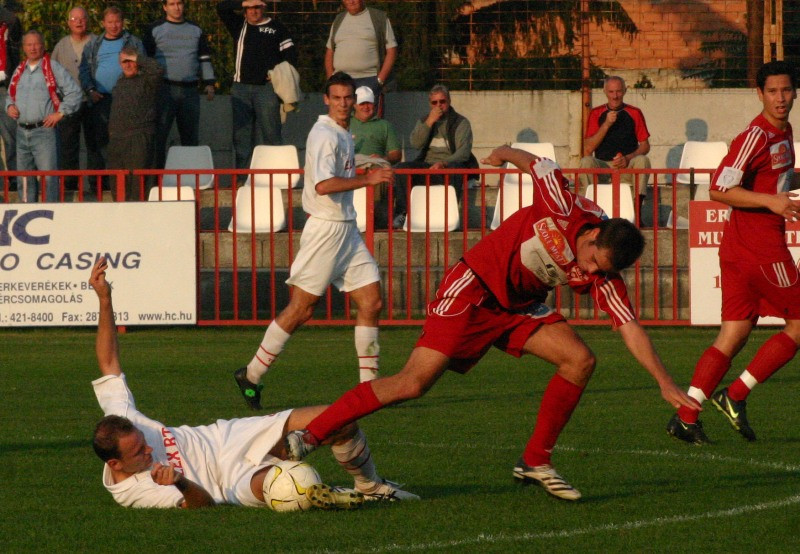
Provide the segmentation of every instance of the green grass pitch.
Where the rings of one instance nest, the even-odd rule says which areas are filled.
[[[424,397],[363,419],[380,473],[424,497],[421,503],[370,506],[355,512],[274,513],[267,510],[222,507],[198,511],[129,510],[117,506],[100,484],[101,464],[90,448],[89,435],[100,414],[89,381],[98,376],[93,349],[93,329],[0,330],[0,548],[5,552],[140,552],[144,551],[249,552],[709,552],[797,551],[800,546],[800,433],[798,361],[793,361],[750,396],[749,415],[759,441],[746,444],[708,402],[702,418],[714,446],[692,447],[669,438],[664,430],[672,409],[661,399],[655,382],[635,363],[616,334],[605,328],[578,328],[598,357],[598,368],[553,455],[554,465],[584,496],[579,504],[559,501],[538,488],[514,484],[510,472],[533,427],[541,393],[554,371],[532,356],[518,360],[494,350],[467,376],[448,374]],[[264,331],[256,328],[134,329],[121,337],[122,362],[141,411],[170,425],[207,423],[216,419],[249,416],[230,373],[249,360]],[[358,379],[351,328],[303,328],[293,338],[265,380],[266,408],[271,411],[288,407],[332,402]],[[696,358],[712,342],[716,329],[650,329],[655,343],[679,384],[687,387]],[[383,373],[393,373],[402,366],[417,337],[419,329],[383,329],[381,336]],[[324,448],[309,457],[327,482],[345,485],[352,483]],[[771,330],[758,330],[723,383],[738,375]]]

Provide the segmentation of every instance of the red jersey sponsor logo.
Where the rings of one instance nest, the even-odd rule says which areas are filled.
[[[569,261],[565,255],[565,251],[569,251],[569,247],[565,238],[552,223],[550,220],[542,220],[535,223],[534,227],[543,245],[552,258],[558,265],[563,266],[567,265]]]
[[[571,285],[578,285],[587,283],[590,279],[590,275],[585,273],[576,263],[568,272],[568,280]]]
[[[776,169],[792,165],[792,153],[788,141],[784,141],[770,146],[770,152],[772,169]]]

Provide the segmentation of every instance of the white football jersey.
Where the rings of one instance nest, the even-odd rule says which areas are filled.
[[[333,177],[351,178],[355,176],[355,163],[354,144],[351,134],[326,115],[321,114],[308,135],[306,146],[304,186],[302,200],[304,211],[314,217],[327,220],[340,221],[356,220],[356,213],[353,203],[353,194],[352,190],[324,195],[318,195],[315,187],[319,183]]]

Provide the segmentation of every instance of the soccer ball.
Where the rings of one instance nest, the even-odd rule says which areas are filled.
[[[296,461],[280,461],[267,472],[263,485],[263,490],[266,503],[274,511],[281,512],[307,510],[312,506],[306,495],[306,490],[312,485],[322,483],[321,478],[315,469],[307,463]]]

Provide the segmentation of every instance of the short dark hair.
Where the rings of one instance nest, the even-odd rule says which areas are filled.
[[[93,439],[93,447],[96,454],[102,461],[107,462],[112,459],[120,459],[119,444],[120,438],[128,435],[137,431],[132,421],[125,417],[114,415],[109,415],[100,420],[96,426]]]
[[[792,88],[797,88],[797,82],[795,69],[793,65],[784,61],[772,61],[762,65],[757,74],[756,79],[757,88],[763,92],[766,81],[769,76],[782,75],[788,75],[792,86]]]
[[[611,262],[615,272],[619,272],[632,265],[638,260],[644,249],[644,238],[639,228],[629,221],[622,218],[611,218],[600,222],[597,226],[600,230],[596,240],[597,248],[608,248],[611,252]]]
[[[325,95],[328,96],[330,91],[330,87],[334,85],[338,85],[349,86],[352,92],[355,93],[356,84],[354,79],[348,74],[342,71],[338,71],[331,75],[326,82],[325,87]]]

